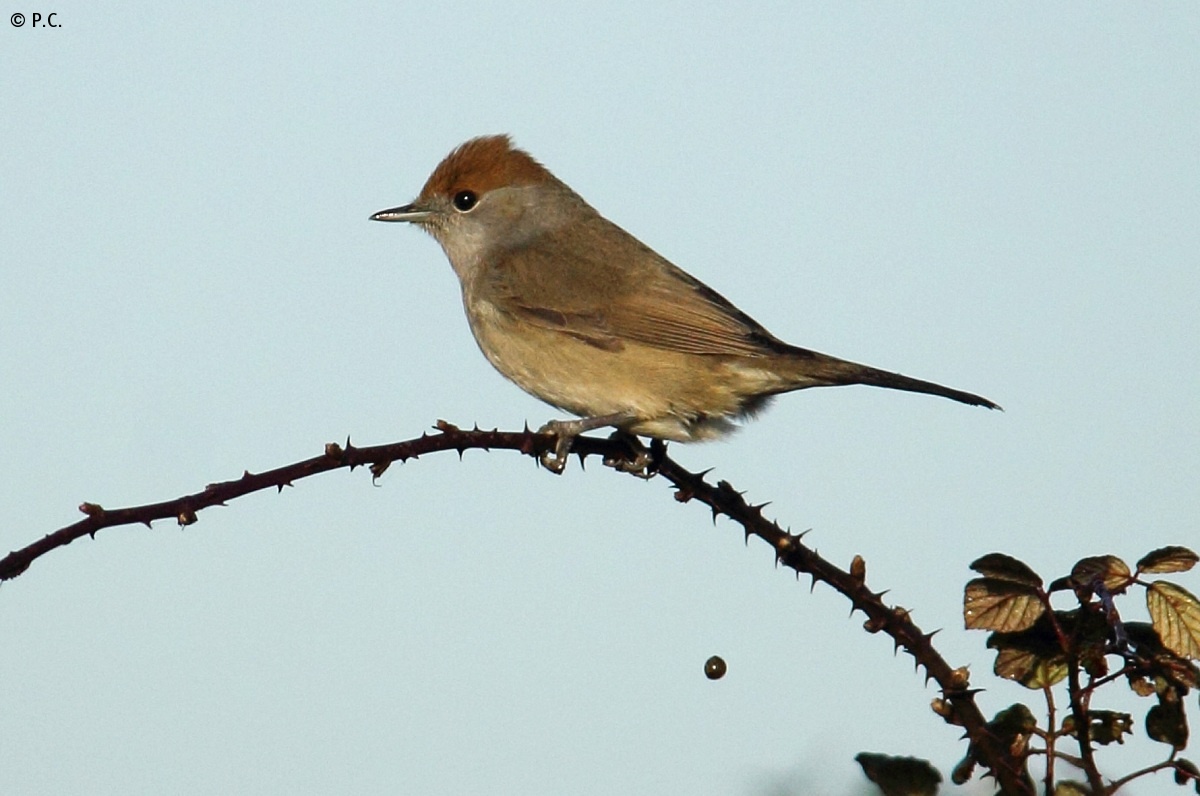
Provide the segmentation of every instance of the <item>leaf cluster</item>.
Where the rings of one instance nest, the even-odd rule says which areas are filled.
[[[995,651],[994,674],[1046,695],[1048,721],[1040,727],[1025,705],[1014,705],[997,715],[990,726],[1026,764],[1033,753],[1047,755],[1046,793],[1113,793],[1132,778],[1172,768],[1179,784],[1191,784],[1200,793],[1195,764],[1178,756],[1190,739],[1184,699],[1200,682],[1200,599],[1172,581],[1150,577],[1189,571],[1200,559],[1191,549],[1175,546],[1157,549],[1144,556],[1133,569],[1115,555],[1095,556],[1079,560],[1068,574],[1045,586],[1042,578],[1023,562],[1001,553],[988,554],[970,565],[980,576],[966,583],[962,615],[967,628],[991,631],[986,646]],[[1096,747],[1123,743],[1137,726],[1132,714],[1092,707],[1100,689],[1122,681],[1139,697],[1153,700],[1141,722],[1148,737],[1169,747],[1165,761],[1117,780],[1106,781],[1096,766]],[[1117,603],[1135,589],[1143,591],[1150,622],[1123,621]],[[1087,776],[1088,783],[1054,783],[1054,760],[1070,762]],[[971,749],[952,777],[957,783],[967,780],[976,761]],[[1067,705],[1059,722],[1053,688],[1066,683]],[[1060,592],[1074,597],[1069,608],[1055,608],[1051,598]],[[1063,750],[1069,742],[1079,747],[1076,754]]]

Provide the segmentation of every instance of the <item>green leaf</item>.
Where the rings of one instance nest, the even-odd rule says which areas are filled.
[[[1026,629],[1033,625],[1045,610],[1045,606],[1038,596],[1036,588],[1008,580],[984,577],[970,580],[964,589],[964,620],[966,628],[991,630],[1001,632],[1015,632]]]
[[[1012,633],[994,633],[988,638],[987,647],[998,651],[993,670],[998,676],[1015,681],[1031,689],[1039,689],[1059,682],[1067,676],[1066,658],[1053,623],[1057,621],[1069,638],[1077,622],[1077,614],[1066,612],[1055,612],[1053,619],[1050,614],[1044,614],[1028,629]]]
[[[1068,671],[1065,656],[1043,657],[1032,652],[1012,649],[999,650],[993,669],[996,675],[1015,681],[1032,690],[1039,690],[1057,683],[1066,678]]]
[[[1155,550],[1149,553],[1138,562],[1137,569],[1139,573],[1156,574],[1162,574],[1188,571],[1200,560],[1200,556],[1188,548],[1177,546],[1167,546]]]
[[[937,792],[942,779],[941,773],[926,760],[910,757],[895,757],[882,754],[864,752],[857,755],[855,759],[859,763],[868,779],[877,785],[885,796],[934,796]]]
[[[1147,586],[1146,601],[1152,624],[1166,648],[1182,658],[1200,660],[1200,601],[1185,589],[1167,581],[1156,581]]]
[[[1058,782],[1053,792],[1053,796],[1091,796],[1092,792],[1085,784],[1076,781],[1068,780]]]
[[[1127,564],[1116,556],[1107,555],[1084,558],[1078,561],[1072,569],[1071,580],[1077,586],[1089,588],[1097,581],[1102,581],[1108,592],[1119,593],[1127,587],[1132,579],[1132,574]]]
[[[1021,584],[1036,589],[1042,587],[1042,579],[1029,566],[1017,559],[1001,553],[990,553],[972,562],[970,568],[989,578],[1008,581]]]

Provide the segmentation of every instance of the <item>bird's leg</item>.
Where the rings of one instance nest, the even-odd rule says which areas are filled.
[[[630,422],[636,418],[628,413],[615,413],[607,415],[581,418],[574,420],[550,420],[538,430],[538,434],[555,434],[558,439],[553,453],[547,452],[540,456],[540,463],[549,470],[560,475],[565,468],[567,456],[574,440],[578,435],[594,429],[610,426],[617,426]]]

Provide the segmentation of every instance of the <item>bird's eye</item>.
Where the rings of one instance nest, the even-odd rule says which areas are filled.
[[[464,190],[456,193],[452,200],[454,207],[461,212],[468,212],[474,208],[478,202],[478,198],[474,191]]]

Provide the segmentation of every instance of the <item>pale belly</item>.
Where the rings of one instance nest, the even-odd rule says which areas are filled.
[[[732,420],[762,409],[772,393],[780,390],[781,377],[754,360],[685,353],[628,342],[611,349],[598,347],[570,334],[538,325],[499,311],[486,302],[476,302],[467,315],[478,346],[497,370],[527,392],[556,407],[585,418],[626,413],[637,420],[622,426],[633,433],[679,441],[710,439],[727,434],[735,428]]]

